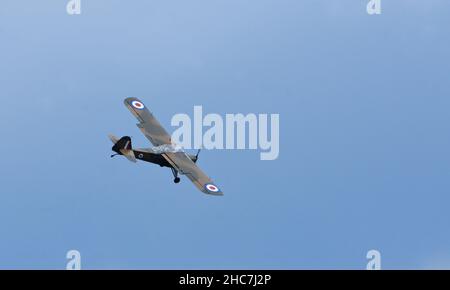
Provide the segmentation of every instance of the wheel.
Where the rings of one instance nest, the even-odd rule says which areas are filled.
[[[177,176],[174,180],[174,183],[179,183],[180,182],[180,178],[178,177]]]

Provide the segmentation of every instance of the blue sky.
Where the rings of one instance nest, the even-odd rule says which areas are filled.
[[[367,250],[380,250],[383,268],[450,268],[450,211],[450,132],[449,95],[450,7],[446,0],[384,0],[382,16],[368,16],[365,7],[368,1],[299,0],[188,0],[154,1],[82,0],[82,15],[68,16],[65,10],[66,1],[3,1],[0,6],[0,132],[3,137],[0,143],[0,268],[65,269],[67,250],[80,250],[84,269],[262,268],[291,269],[365,269]],[[260,161],[258,151],[215,150],[201,153],[199,164],[227,194],[220,198],[203,195],[185,178],[175,186],[170,171],[148,163],[133,164],[122,158],[109,159],[111,145],[106,134],[131,135],[135,146],[149,146],[122,102],[127,95],[141,98],[170,132],[170,119],[174,113],[192,113],[194,105],[202,105],[205,113],[280,113],[280,157],[274,161]]]

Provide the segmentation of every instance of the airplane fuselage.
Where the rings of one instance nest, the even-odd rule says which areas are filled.
[[[135,150],[133,150],[133,152],[135,156],[136,159],[152,163],[160,165],[162,167],[167,167],[172,168],[172,167],[168,161],[160,154],[156,154],[143,151]]]
[[[136,159],[159,165],[162,167],[166,167],[173,168],[173,166],[164,158],[162,154],[158,154],[152,153],[142,150],[137,149],[133,149],[132,151]],[[119,155],[123,155],[119,148],[115,147],[111,149]],[[188,154],[189,158],[194,162],[198,161],[197,160],[197,156]]]

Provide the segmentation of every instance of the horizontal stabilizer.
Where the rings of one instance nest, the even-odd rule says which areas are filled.
[[[110,140],[111,140],[113,144],[116,144],[119,140],[119,138],[112,134],[109,134],[108,136]]]
[[[121,152],[123,156],[124,156],[130,161],[136,163],[134,162],[138,162],[137,161],[135,157],[134,152],[133,150],[123,149],[118,150]]]

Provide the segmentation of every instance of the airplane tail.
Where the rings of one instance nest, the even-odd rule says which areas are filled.
[[[133,162],[137,162],[135,157],[134,152],[132,149],[132,144],[131,139],[129,136],[125,136],[119,139],[115,136],[113,135],[109,135],[110,140],[114,143],[112,150],[118,154],[118,155],[122,155],[126,157],[129,161]],[[112,157],[116,155],[112,155],[111,157]]]

